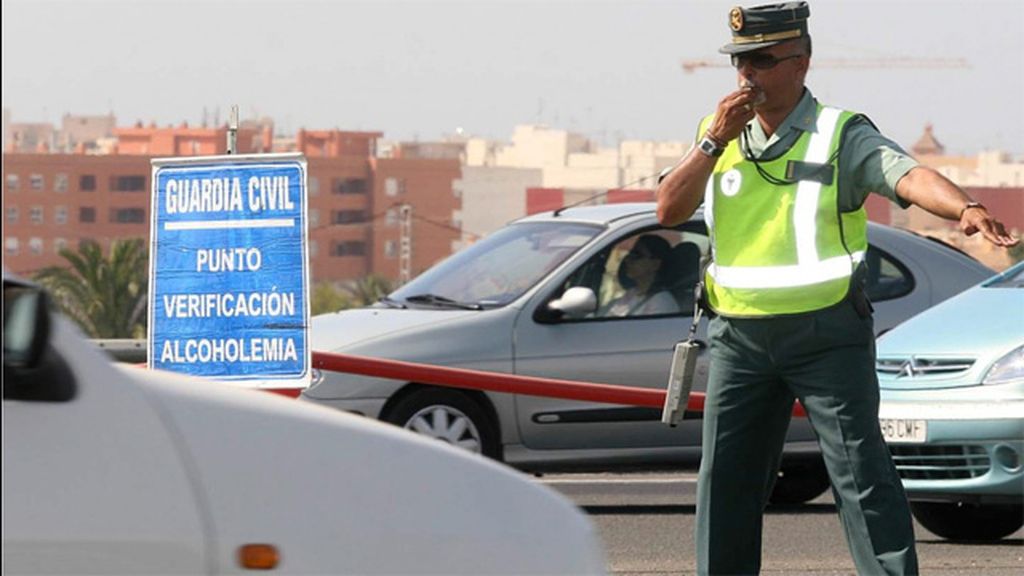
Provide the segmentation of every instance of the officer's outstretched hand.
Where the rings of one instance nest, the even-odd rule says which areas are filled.
[[[961,215],[959,226],[964,234],[970,236],[979,232],[989,241],[995,245],[1007,247],[1015,245],[1020,241],[1007,232],[1004,225],[981,206],[967,208]]]

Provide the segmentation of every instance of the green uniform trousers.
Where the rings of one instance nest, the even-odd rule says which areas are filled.
[[[859,316],[851,303],[845,300],[838,305],[811,313],[763,319],[714,318],[709,325],[711,362],[703,426],[703,448],[698,487],[696,544],[699,574],[757,574],[760,568],[763,512],[778,469],[794,398],[798,398],[806,409],[824,457],[847,541],[859,575],[918,573],[912,520],[905,493],[881,434],[878,421],[879,395],[876,376],[873,321]]]

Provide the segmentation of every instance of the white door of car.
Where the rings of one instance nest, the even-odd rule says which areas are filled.
[[[518,374],[661,389],[666,386],[674,344],[684,339],[692,321],[692,290],[699,267],[699,257],[707,251],[707,240],[701,226],[690,225],[681,231],[652,228],[631,232],[608,241],[606,246],[575,269],[561,285],[561,290],[581,285],[593,289],[598,299],[598,309],[584,318],[539,319],[530,308],[523,311],[515,330],[515,369]],[[516,396],[517,414],[522,441],[529,449],[579,449],[596,448],[675,447],[699,444],[700,420],[688,420],[672,429],[660,422],[660,409],[583,402],[531,396]],[[641,269],[658,268],[653,259],[661,261],[661,275],[656,289],[639,295],[633,275],[639,277]],[[702,352],[698,365],[697,388],[703,390],[707,368],[707,354]],[[702,322],[697,337],[705,342],[706,321]]]
[[[73,338],[71,328],[59,321],[53,324],[52,346],[69,369],[62,372],[74,380],[75,396],[67,401],[12,400],[5,391],[3,406],[3,547],[2,566],[4,574],[70,574],[74,573],[141,574],[202,573],[212,571],[205,558],[204,543],[209,526],[204,526],[197,507],[199,478],[190,478],[164,418],[141,390],[97,352]],[[8,296],[5,282],[5,317]]]

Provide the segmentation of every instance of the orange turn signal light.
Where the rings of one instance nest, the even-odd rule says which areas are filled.
[[[270,570],[276,568],[280,559],[280,555],[276,547],[270,544],[247,544],[239,547],[238,552],[238,561],[240,566],[246,569],[257,570]]]

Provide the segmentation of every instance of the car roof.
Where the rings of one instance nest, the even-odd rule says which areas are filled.
[[[617,203],[571,207],[565,207],[552,211],[541,212],[518,219],[515,223],[536,222],[574,222],[607,225],[620,220],[654,216],[656,211],[656,202],[637,202],[635,203]],[[875,229],[883,229],[898,234],[903,233],[925,239],[916,234],[868,221],[868,227]],[[690,220],[703,220],[703,206],[700,206]]]
[[[619,203],[561,208],[554,211],[547,211],[524,217],[516,221],[517,223],[530,222],[574,222],[607,225],[615,221],[653,215],[657,204],[651,202],[644,203]]]
[[[558,222],[562,223],[571,222],[609,226],[615,223],[626,223],[655,216],[656,202],[638,202],[636,203],[620,203],[567,207],[535,214],[517,220],[513,223]],[[966,253],[940,240],[913,232],[869,221],[867,225],[872,235],[899,236],[929,252],[950,254],[957,254],[961,260],[969,261],[977,265],[979,270],[985,269],[990,273],[994,272]],[[703,207],[699,207],[689,221],[703,220]]]
[[[632,203],[619,203],[566,207],[527,216],[515,221],[515,223],[534,222],[568,222],[594,224],[606,226],[622,221],[627,221],[656,216],[656,202],[634,202]],[[703,220],[703,205],[695,211],[690,220]]]

